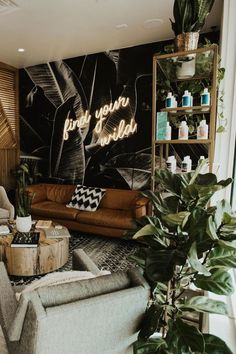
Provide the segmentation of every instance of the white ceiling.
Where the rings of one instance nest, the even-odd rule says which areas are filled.
[[[67,58],[114,49],[121,48],[173,38],[169,18],[172,17],[172,12],[174,0],[0,0],[0,61],[19,68],[58,59]],[[205,26],[205,31],[213,26],[219,26],[221,21],[221,12],[222,0],[215,0],[214,6]],[[18,53],[17,48],[25,48],[25,53]],[[155,22],[157,26],[153,27],[152,19],[161,19]],[[14,1],[13,6],[4,6],[10,1]]]

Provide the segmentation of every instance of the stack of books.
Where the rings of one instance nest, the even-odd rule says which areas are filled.
[[[39,244],[40,232],[36,232],[34,231],[32,232],[23,233],[21,232],[16,232],[11,243],[11,247],[32,247],[38,247]]]

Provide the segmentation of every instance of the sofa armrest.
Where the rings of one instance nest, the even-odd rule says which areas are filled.
[[[141,196],[136,199],[135,208],[135,217],[136,219],[146,215],[148,214],[149,199],[143,196]]]
[[[37,184],[33,185],[30,185],[26,187],[26,191],[34,194],[34,199],[33,197],[32,204],[33,204],[46,200],[47,200],[47,196],[46,187],[44,184]]]
[[[9,211],[9,218],[13,220],[14,218],[15,211],[14,207],[10,202],[8,198],[7,194],[4,188],[5,187],[0,186],[0,207]]]
[[[89,271],[95,275],[101,274],[99,269],[96,265],[88,256],[83,250],[84,249],[78,249],[73,251],[72,260],[72,269],[74,270]]]
[[[3,329],[4,333],[8,333],[7,332],[11,325],[14,319],[17,307],[17,301],[6,270],[5,266],[3,262],[0,262],[0,323]]]

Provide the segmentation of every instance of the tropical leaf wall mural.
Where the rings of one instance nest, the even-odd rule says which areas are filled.
[[[152,58],[154,53],[163,51],[164,46],[169,42],[161,42],[67,59],[33,66],[20,70],[20,129],[21,155],[42,173],[42,181],[46,182],[75,184],[80,183],[87,185],[118,188],[145,189],[150,188],[151,140],[151,111],[152,89]]]

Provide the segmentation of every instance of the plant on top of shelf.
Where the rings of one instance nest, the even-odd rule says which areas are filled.
[[[197,47],[199,37],[199,33],[205,23],[205,21],[211,10],[215,0],[175,0],[173,9],[174,21],[170,19],[172,27],[176,37],[175,39],[175,43],[177,51],[182,51],[196,49]]]
[[[204,333],[191,322],[194,314],[205,313],[227,314],[227,309],[224,302],[206,297],[203,291],[209,291],[221,295],[230,295],[234,291],[229,270],[236,267],[236,219],[233,215],[229,204],[224,200],[219,201],[215,206],[209,206],[209,202],[214,193],[226,187],[231,183],[231,179],[219,181],[213,173],[201,174],[199,172],[204,163],[200,163],[195,172],[180,174],[173,174],[167,170],[157,170],[156,175],[156,180],[160,187],[160,192],[153,192],[149,191],[144,193],[152,203],[154,211],[154,215],[145,217],[140,220],[140,228],[132,238],[137,239],[142,238],[143,244],[137,254],[132,257],[144,270],[144,275],[151,285],[152,293],[134,349],[135,354],[183,354],[198,353],[211,354],[216,353],[233,354],[222,339],[210,334]],[[190,290],[193,284],[198,290]]]

